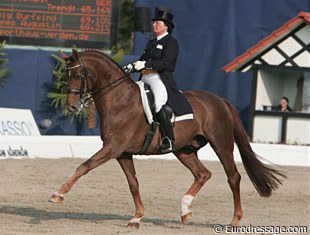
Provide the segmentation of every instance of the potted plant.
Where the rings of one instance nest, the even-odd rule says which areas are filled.
[[[4,40],[1,44],[0,42],[0,87],[3,87],[9,75],[10,74],[8,69],[7,68],[8,61],[5,57],[6,55],[3,51],[5,45],[5,41]]]

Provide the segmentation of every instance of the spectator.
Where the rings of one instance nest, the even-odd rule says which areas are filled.
[[[293,110],[289,105],[289,99],[287,97],[283,96],[280,101],[280,103],[278,106],[277,105],[275,110],[283,112],[292,112]]]

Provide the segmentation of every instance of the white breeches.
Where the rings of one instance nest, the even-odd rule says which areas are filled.
[[[159,75],[160,74],[149,74],[143,75],[141,81],[149,85],[154,95],[155,109],[155,113],[159,112],[163,105],[165,105],[168,99],[168,96],[166,88],[163,83]]]

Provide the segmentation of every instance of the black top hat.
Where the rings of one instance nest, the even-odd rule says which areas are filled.
[[[155,16],[152,20],[152,21],[161,20],[159,21],[163,21],[170,26],[173,30],[174,26],[173,19],[173,15],[171,13],[170,9],[166,8],[159,8],[159,7],[155,9]]]

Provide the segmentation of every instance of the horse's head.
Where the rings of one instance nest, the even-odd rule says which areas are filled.
[[[73,48],[71,57],[61,52],[61,58],[66,61],[65,74],[68,85],[67,106],[68,111],[74,114],[79,114],[87,102],[88,98],[87,93],[89,92],[88,87],[88,83],[89,75],[77,51]]]
[[[68,111],[74,114],[78,114],[89,102],[91,98],[95,102],[112,91],[121,84],[131,79],[118,64],[109,57],[95,50],[86,50],[79,54],[74,48],[70,56],[61,53],[61,58],[66,61],[66,79],[68,83],[68,88],[67,105]]]

